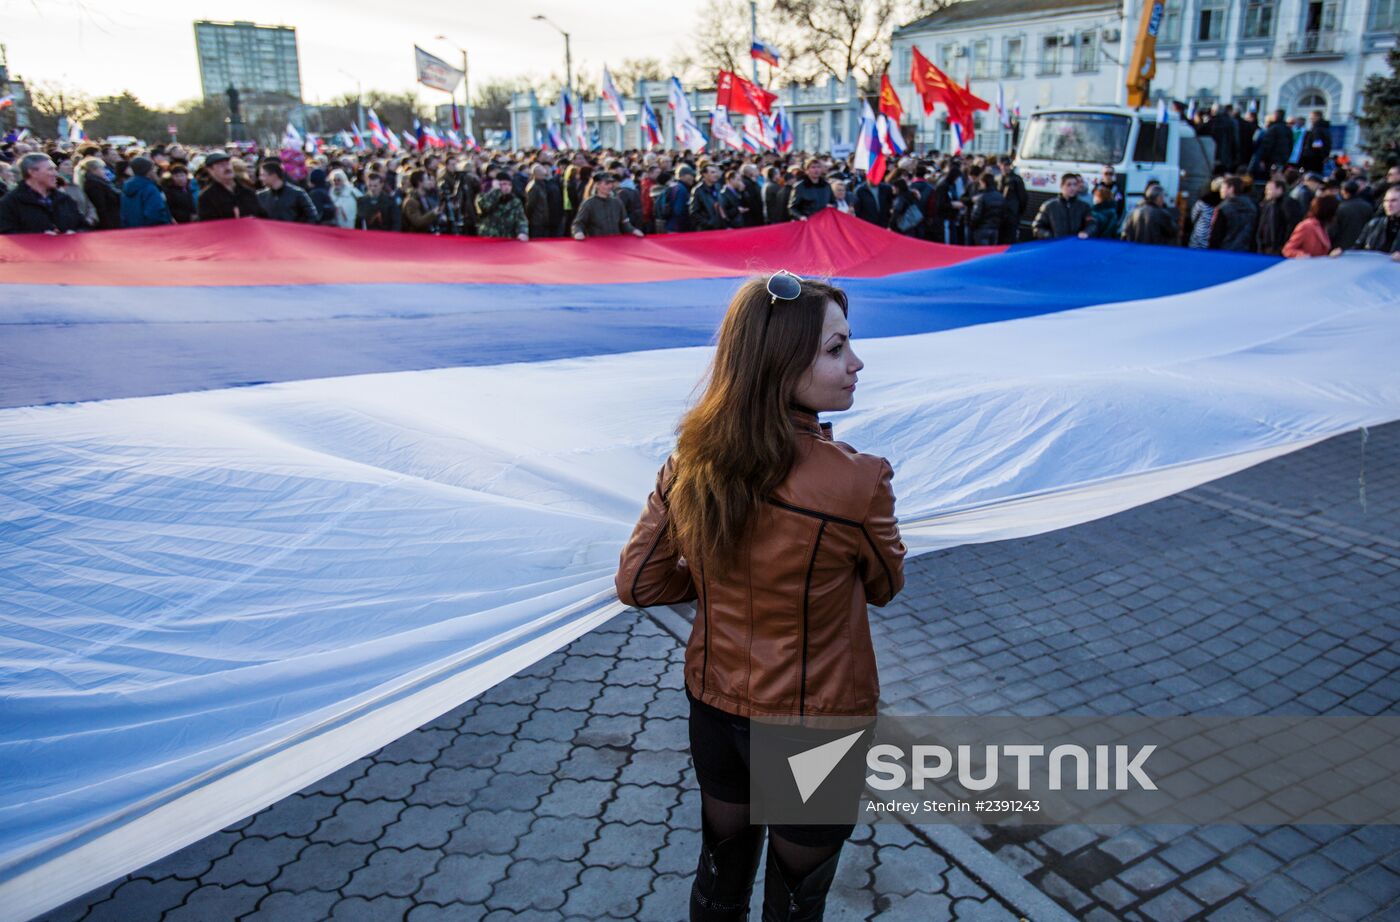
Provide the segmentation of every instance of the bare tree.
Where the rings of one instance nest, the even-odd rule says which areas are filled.
[[[659,58],[625,58],[616,68],[611,71],[620,92],[630,95],[635,94],[639,81],[659,82],[666,80],[668,76]]]
[[[696,24],[692,31],[693,43],[676,54],[673,59],[674,70],[687,82],[713,83],[718,70],[727,70],[742,74],[747,72],[750,61],[750,8],[747,0],[706,0],[696,17]],[[776,24],[771,12],[771,4],[765,0],[759,6],[759,34],[769,38],[776,33]]]
[[[45,82],[34,85],[30,90],[30,127],[39,137],[53,137],[57,132],[58,119],[65,114],[70,121],[87,122],[98,113],[96,102],[89,96],[77,90],[54,83]]]
[[[849,74],[860,72],[862,86],[868,88],[878,83],[878,77],[889,65],[890,35],[897,26],[951,5],[957,0],[772,0],[772,14],[782,25],[782,32],[793,47],[786,49],[790,57],[790,72],[799,78],[811,78],[823,73],[843,79]]]
[[[474,124],[481,130],[508,130],[510,126],[509,108],[514,94],[518,92],[527,92],[530,88],[528,81],[517,79],[500,79],[478,84],[473,94],[473,112]]]

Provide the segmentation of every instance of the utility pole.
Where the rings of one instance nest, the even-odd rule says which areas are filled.
[[[344,69],[340,69],[341,73],[355,80],[357,88],[356,101],[356,129],[363,135],[365,128],[363,112],[361,80],[359,78]]]
[[[463,70],[463,112],[464,124],[466,132],[474,137],[473,114],[469,93],[469,69],[468,54],[466,50],[462,48]]]
[[[571,98],[573,97],[571,55],[570,34],[542,14],[535,14],[532,19],[544,22],[554,28],[563,36],[565,44],[566,68],[566,81],[565,85]]]

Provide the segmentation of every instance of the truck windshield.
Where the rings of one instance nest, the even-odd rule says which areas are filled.
[[[1033,115],[1020,149],[1020,158],[1103,164],[1117,164],[1122,162],[1132,121],[1128,116],[1105,113],[1079,112],[1052,112]]]

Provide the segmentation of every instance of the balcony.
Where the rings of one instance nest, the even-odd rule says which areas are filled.
[[[1336,59],[1345,57],[1345,44],[1346,32],[1338,30],[1318,30],[1299,33],[1291,36],[1284,53],[1284,58],[1313,60]]]

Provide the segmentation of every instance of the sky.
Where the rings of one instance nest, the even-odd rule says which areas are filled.
[[[575,0],[508,0],[504,2],[425,0],[249,0],[173,0],[0,0],[0,43],[6,46],[11,73],[32,83],[53,82],[99,97],[130,90],[147,105],[168,106],[201,95],[193,27],[194,20],[244,21],[296,27],[304,100],[319,103],[356,89],[356,77],[364,90],[400,91],[415,88],[414,43],[460,67],[460,53],[450,44],[433,38],[442,33],[469,51],[472,85],[495,78],[563,73],[563,40],[557,31],[530,17],[540,12],[571,33],[574,68],[600,72],[603,63],[638,57],[656,57],[666,63],[686,42],[702,0],[664,0],[664,15],[655,0],[612,0],[605,4]],[[446,102],[446,94],[417,86],[420,99],[427,103]]]

